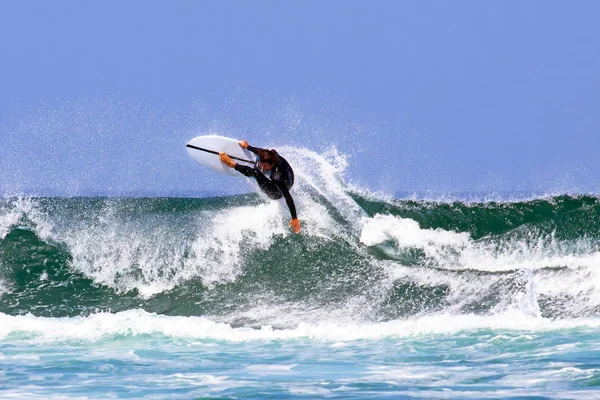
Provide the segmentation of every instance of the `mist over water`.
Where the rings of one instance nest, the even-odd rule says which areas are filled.
[[[332,397],[363,398],[366,391],[382,398],[415,397],[501,397],[576,393],[578,398],[595,396],[597,369],[585,358],[598,353],[596,335],[599,325],[598,241],[600,204],[596,196],[568,194],[503,200],[441,200],[397,199],[345,182],[351,158],[332,147],[322,153],[291,145],[277,148],[295,168],[296,182],[292,192],[302,224],[301,235],[291,233],[286,203],[267,199],[252,183],[238,180],[252,191],[248,194],[198,198],[58,197],[4,196],[0,201],[0,362],[3,370],[45,378],[23,387],[20,379],[6,378],[6,389],[15,397],[44,397],[51,393],[69,396],[105,397],[107,391],[95,392],[100,382],[116,397],[145,397],[166,389],[165,395],[184,398],[214,396],[262,398],[267,394],[279,398]],[[60,382],[41,370],[62,372]],[[111,370],[122,371],[116,381]]]
[[[528,192],[561,194],[593,191],[596,187],[588,172],[573,163],[572,168],[549,166],[541,171],[535,166],[507,170],[503,167],[493,171],[476,168],[460,169],[446,147],[425,131],[418,132],[408,124],[399,126],[354,113],[351,109],[331,106],[324,101],[308,103],[292,98],[270,101],[244,88],[238,88],[217,102],[201,100],[187,104],[163,104],[115,95],[98,94],[34,105],[22,105],[6,111],[6,117],[0,123],[0,169],[5,172],[0,181],[0,194],[7,196],[142,196],[207,197],[248,192],[250,187],[241,180],[204,173],[186,154],[185,143],[194,136],[211,133],[247,140],[259,146],[279,148],[287,146],[306,149],[322,154],[334,148],[346,157],[346,183],[389,194],[403,193],[410,196],[417,192],[435,200],[445,196],[464,198],[463,194]]]
[[[558,319],[594,316],[598,313],[598,199],[591,196],[564,195],[523,201],[483,202],[392,200],[349,187],[342,177],[349,160],[334,149],[321,154],[303,148],[281,147],[280,151],[295,167],[297,182],[293,191],[303,225],[302,235],[293,235],[288,228],[288,211],[284,203],[271,201],[259,193],[226,197],[193,199],[161,198],[3,198],[0,210],[0,261],[2,268],[2,312],[12,315],[31,314],[50,317],[89,315],[99,311],[115,312],[134,309],[166,315],[208,316],[215,320],[243,326],[271,325],[293,329],[301,323],[370,323],[433,315],[489,315],[517,311],[529,316]]]
[[[158,2],[135,1],[107,7],[99,3],[16,2],[3,4],[0,27],[4,60],[0,100],[0,397],[29,399],[70,398],[371,399],[600,398],[599,204],[598,111],[598,29],[592,2],[553,5],[451,3],[382,2],[371,8],[359,3],[252,3],[180,2],[165,8]],[[297,173],[293,192],[302,226],[301,235],[292,234],[286,203],[267,199],[251,180],[211,173],[190,160],[184,145],[194,136],[218,134],[281,151]]]
[[[598,198],[550,184],[537,192],[490,178],[483,186],[441,168],[449,160],[425,150],[426,137],[407,134],[389,143],[380,134],[386,125],[368,121],[338,122],[339,109],[316,115],[292,100],[277,105],[231,101],[220,112],[197,103],[186,108],[158,107],[111,98],[102,98],[19,112],[0,127],[0,168],[11,172],[0,181],[0,331],[0,375],[10,396],[27,398],[133,396],[205,397],[294,398],[334,397],[363,398],[366,392],[381,398],[416,397],[501,397],[577,393],[577,398],[594,397],[600,371],[590,361],[600,350],[596,345],[599,313]],[[292,191],[303,227],[300,236],[291,233],[286,203],[267,199],[250,180],[207,173],[187,157],[184,145],[191,137],[209,132],[246,139],[260,146],[276,148],[293,166],[297,180]],[[23,386],[22,373],[31,378]]]

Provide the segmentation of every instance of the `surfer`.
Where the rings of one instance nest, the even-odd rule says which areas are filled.
[[[219,156],[221,161],[237,171],[248,177],[255,178],[260,188],[272,199],[278,199],[284,197],[291,214],[290,226],[293,228],[295,233],[300,233],[300,223],[297,217],[295,205],[289,191],[292,187],[294,182],[294,173],[289,163],[274,150],[263,149],[250,146],[245,140],[241,140],[239,145],[257,155],[259,159],[254,167],[245,166],[234,162],[226,153],[220,151]]]
[[[242,147],[249,150],[258,156],[258,160],[253,168],[245,165],[241,165],[233,161],[228,155],[223,152],[219,152],[219,158],[230,167],[250,178],[254,178],[262,190],[272,199],[276,200],[284,197],[291,214],[292,218],[290,225],[296,233],[300,233],[300,222],[296,213],[296,207],[290,194],[290,190],[294,184],[294,172],[290,164],[273,149],[269,150],[251,146],[245,140],[241,140],[238,144]]]

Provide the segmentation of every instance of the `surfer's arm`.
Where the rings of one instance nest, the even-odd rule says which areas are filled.
[[[239,141],[239,145],[244,148],[248,150],[257,155],[259,151],[264,150],[264,149],[259,148],[249,145],[247,141],[243,140],[241,141]]]

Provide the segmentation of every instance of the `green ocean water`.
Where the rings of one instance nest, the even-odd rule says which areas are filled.
[[[437,202],[408,200],[384,201],[355,194],[350,196],[364,212],[362,226],[374,225],[385,236],[375,243],[371,242],[327,202],[317,198],[331,208],[331,224],[325,232],[311,232],[307,226],[302,235],[290,235],[285,228],[285,218],[275,215],[280,230],[263,238],[256,227],[238,230],[224,219],[221,232],[214,233],[214,224],[220,224],[220,215],[240,209],[257,214],[256,221],[271,219],[269,205],[257,195],[201,199],[156,198],[128,199],[90,198],[5,198],[0,205],[3,221],[0,260],[3,291],[0,312],[12,315],[29,314],[52,317],[87,315],[100,311],[116,312],[137,308],[157,314],[188,316],[214,316],[240,325],[261,323],[245,312],[259,301],[293,304],[303,308],[343,308],[345,303],[362,299],[361,318],[371,321],[385,321],[448,309],[464,312],[488,313],[511,304],[525,290],[532,275],[547,281],[564,277],[583,280],[597,250],[600,205],[597,197],[568,195],[514,202]],[[567,286],[564,291],[535,292],[541,316],[552,318],[596,315],[599,306],[591,299],[596,289],[582,285],[577,292]],[[478,290],[460,297],[453,293],[458,282],[477,282]],[[390,278],[390,268],[402,268],[402,277]],[[401,235],[411,235],[416,240],[404,244]],[[381,215],[392,220],[391,228],[388,221],[377,220]],[[436,279],[421,279],[424,274],[434,275]]]
[[[600,350],[599,199],[590,195],[558,195],[519,200],[480,201],[391,199],[348,187],[337,177],[318,182],[302,175],[295,195],[303,228],[301,235],[292,234],[285,205],[254,194],[209,198],[72,198],[6,197],[0,200],[0,393],[10,398],[291,398],[380,398],[597,398],[600,369],[596,361]]]
[[[302,224],[302,232],[296,236],[289,227],[289,211],[284,202],[267,199],[251,186],[251,194],[207,198],[3,197],[0,201],[0,396],[15,398],[210,398],[244,399],[380,398],[597,398],[600,373],[597,357],[600,351],[600,259],[599,246],[600,202],[595,195],[501,196],[435,200],[397,199],[345,184],[343,177],[346,159],[334,152],[323,155],[301,149],[281,149],[295,168],[296,182],[292,192]]]

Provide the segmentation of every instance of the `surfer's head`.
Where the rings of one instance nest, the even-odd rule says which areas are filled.
[[[261,168],[266,171],[270,170],[279,160],[279,155],[275,152],[276,151],[263,149],[258,152],[259,160],[260,158]]]

